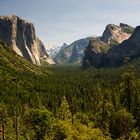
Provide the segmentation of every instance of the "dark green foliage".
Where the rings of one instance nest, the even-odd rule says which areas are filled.
[[[18,56],[10,49],[3,44],[0,47],[0,111],[1,123],[0,130],[3,124],[5,131],[4,135],[5,139],[13,140],[16,138],[20,140],[45,139],[66,139],[64,138],[77,140],[82,139],[86,140],[93,139],[105,139],[109,140],[111,135],[112,138],[126,137],[124,138],[132,137],[139,137],[140,127],[140,78],[139,59],[132,62],[135,66],[136,72],[132,70],[133,75],[130,86],[131,92],[131,110],[126,101],[126,77],[131,77],[126,75],[123,68],[117,68],[95,69],[83,70],[78,67],[71,67],[71,66],[40,68],[30,63]],[[127,122],[124,126],[123,120]],[[127,128],[125,132],[122,128]]]
[[[69,109],[69,105],[67,101],[65,95],[62,100],[61,104],[58,110],[58,118],[62,120],[67,120],[71,119],[71,114]]]
[[[128,140],[130,132],[133,130],[134,121],[133,118],[132,114],[131,114],[128,112],[127,112],[125,108],[122,108],[117,112],[115,114],[114,129],[113,127],[115,135],[118,137],[121,136],[119,137],[127,138]]]
[[[24,122],[26,126],[26,127],[29,131],[29,133],[33,133],[33,131],[35,135],[34,136],[32,139],[41,140],[43,140],[46,134],[46,133],[50,133],[52,130],[51,131],[52,127],[52,123],[53,123],[52,121],[53,119],[50,112],[44,109],[32,109],[28,111],[25,114],[24,118]]]

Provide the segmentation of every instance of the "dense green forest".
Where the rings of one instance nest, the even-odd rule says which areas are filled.
[[[131,63],[125,62],[123,67],[115,68],[93,69],[83,70],[79,67],[65,66],[43,67],[38,67],[18,56],[9,48],[2,43],[0,46],[0,139],[3,140],[73,140],[104,140],[119,139],[140,140],[140,64],[140,60],[135,60]]]

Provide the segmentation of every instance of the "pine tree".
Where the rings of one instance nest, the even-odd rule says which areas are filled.
[[[69,109],[69,105],[65,96],[64,96],[62,100],[61,104],[58,110],[58,117],[62,120],[67,120],[71,119],[71,114]]]
[[[72,100],[72,125],[74,122],[74,115],[76,114],[77,110],[77,102],[75,97],[73,97]]]
[[[123,138],[128,139],[128,135],[132,128],[133,124],[133,116],[128,112],[127,112],[125,108],[121,108],[123,109],[120,109],[119,113],[120,121],[120,136]]]
[[[135,86],[135,82],[134,81],[135,77],[135,73],[133,67],[129,67],[128,64],[128,59],[127,57],[125,61],[126,65],[125,68],[125,72],[123,73],[122,78],[121,88],[123,91],[122,90],[123,94],[122,98],[123,102],[123,105],[127,107],[129,112],[131,111],[131,108],[132,98]]]

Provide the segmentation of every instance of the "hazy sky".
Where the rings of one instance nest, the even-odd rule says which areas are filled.
[[[70,43],[76,40],[84,37],[97,35],[101,35],[106,25],[110,23],[117,24],[121,22],[129,24],[135,27],[135,26],[140,25],[140,0],[0,0],[0,15],[9,15],[14,14],[34,23],[36,30],[37,35],[40,37],[44,44],[49,43],[56,45],[60,45],[64,43]]]

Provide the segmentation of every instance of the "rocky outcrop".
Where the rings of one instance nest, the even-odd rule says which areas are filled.
[[[132,34],[134,32],[134,28],[131,26],[127,24],[122,23],[121,22],[119,26],[121,27],[122,31],[123,31],[128,34]]]
[[[42,42],[41,44],[38,38],[37,38],[35,33],[35,29],[32,23],[30,22],[28,22],[16,16],[12,15],[13,16],[0,16],[0,40],[7,43],[7,45],[13,49],[17,54],[23,57],[28,60],[29,60],[35,64],[40,65],[40,57],[41,57],[43,53],[41,52],[45,51],[44,54],[46,54],[45,47],[42,50]],[[47,58],[47,55],[46,56]]]
[[[83,60],[82,67],[84,68],[88,68],[94,66],[94,67],[99,68],[105,65],[106,65],[107,61],[106,63],[105,55],[107,51],[111,48],[108,44],[102,41],[101,40],[96,38],[92,38],[90,42],[88,47],[86,48],[84,58],[83,56]]]
[[[106,43],[106,45],[103,43],[99,43],[101,47],[97,47],[94,42],[96,41],[93,38],[91,41],[85,52],[85,53],[82,66],[84,67],[82,68],[94,67],[98,68],[105,67],[119,66],[123,64],[124,60],[127,57],[131,59],[129,60],[132,60],[136,58],[140,57],[140,26],[138,26],[134,31],[134,32],[129,39],[125,40],[120,44],[113,47],[109,46],[111,47],[105,46],[109,44]],[[96,48],[100,49],[98,50],[100,51],[96,51],[95,47]],[[102,48],[104,49],[101,49]]]
[[[121,23],[120,26],[119,26],[112,24],[107,25],[105,30],[101,38],[101,42],[102,41],[108,44],[118,44],[122,43],[122,41],[126,40],[130,37],[131,33],[132,32],[128,32],[131,26],[130,26],[126,24]]]
[[[88,45],[91,38],[92,37],[86,37],[88,38],[81,39],[74,42],[69,45],[64,47],[60,49],[59,53],[54,57],[54,61],[58,64],[81,64],[81,63],[84,53],[85,50]]]

